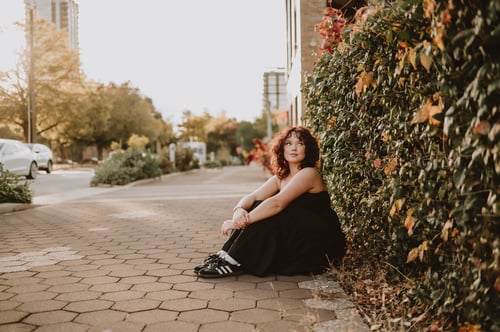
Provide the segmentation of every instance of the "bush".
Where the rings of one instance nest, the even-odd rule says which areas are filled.
[[[500,168],[498,154],[500,129],[498,112],[500,65],[494,50],[500,39],[498,26],[500,6],[496,1],[465,1],[461,2],[400,0],[373,3],[356,24],[347,27],[341,40],[332,51],[321,56],[304,86],[307,110],[304,122],[316,132],[321,141],[323,154],[322,170],[328,183],[334,206],[342,219],[350,244],[350,256],[364,263],[383,262],[395,267],[393,278],[404,272],[414,283],[410,297],[415,310],[412,322],[418,321],[419,314],[434,315],[438,322],[434,327],[447,329],[470,328],[499,331],[500,325],[496,312],[499,306],[499,205],[497,198]]]
[[[20,177],[8,171],[3,169],[3,166],[0,162],[0,203],[31,203],[33,194],[29,187],[28,182],[20,183]]]
[[[143,151],[128,150],[124,152],[113,154],[111,158],[107,160],[97,168],[94,176],[91,181],[91,185],[94,186],[101,184],[118,185],[124,185],[137,180],[157,177],[161,176],[160,160],[151,154]]]

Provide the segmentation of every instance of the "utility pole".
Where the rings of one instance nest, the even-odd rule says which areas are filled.
[[[28,86],[28,112],[27,116],[28,122],[28,143],[35,143],[37,140],[36,120],[35,99],[34,65],[34,13],[36,5],[34,0],[25,0],[25,7],[27,11],[28,40],[29,52]]]

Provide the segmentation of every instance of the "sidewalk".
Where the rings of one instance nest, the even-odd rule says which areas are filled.
[[[200,279],[191,271],[207,254],[217,251],[225,240],[219,234],[220,224],[242,194],[254,189],[266,179],[259,167],[226,167],[222,170],[202,170],[139,183],[106,193],[51,205],[41,206],[0,214],[0,331],[99,331],[103,332],[130,331],[264,331],[369,331],[354,307],[337,283],[322,276],[271,276],[260,278],[248,275],[218,279]],[[333,295],[331,300],[320,300],[319,291]]]

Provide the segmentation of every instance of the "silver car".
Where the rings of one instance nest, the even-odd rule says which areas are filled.
[[[52,172],[53,166],[53,154],[50,148],[44,144],[36,143],[29,143],[25,145],[29,148],[35,153],[38,166],[38,169],[46,171],[48,174]]]
[[[26,146],[20,141],[8,139],[0,139],[0,162],[4,170],[7,170],[17,175],[24,176],[29,179],[35,179],[38,171],[38,166],[35,154]]]

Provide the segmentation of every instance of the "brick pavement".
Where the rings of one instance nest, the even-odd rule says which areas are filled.
[[[218,234],[221,222],[242,194],[258,186],[266,178],[261,169],[250,167],[228,167],[221,170],[203,170],[165,177],[160,181],[145,181],[103,194],[34,208],[0,214],[0,331],[98,331],[102,332],[129,331],[273,331],[368,331],[353,305],[336,282],[323,276],[270,276],[262,278],[248,275],[218,279],[200,279],[191,271],[207,254],[217,251],[225,240]],[[322,301],[317,295],[319,290],[336,295]]]

